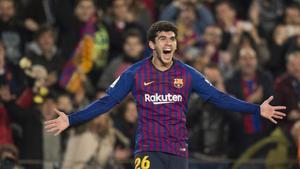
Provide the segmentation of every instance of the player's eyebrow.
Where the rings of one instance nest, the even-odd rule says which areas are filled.
[[[161,36],[159,36],[158,39],[166,39],[168,37],[164,35]],[[176,39],[175,36],[171,36],[170,38],[169,36],[169,39],[174,40]]]
[[[159,36],[158,39],[165,39],[167,37],[163,35],[161,36]]]

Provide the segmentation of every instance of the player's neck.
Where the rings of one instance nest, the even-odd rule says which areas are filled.
[[[160,59],[156,56],[152,56],[152,60],[151,61],[154,67],[160,71],[164,72],[165,71],[169,70],[172,66],[174,61],[173,60],[169,63],[165,63]]]

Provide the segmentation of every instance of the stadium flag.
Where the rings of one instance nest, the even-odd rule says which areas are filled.
[[[76,92],[81,87],[84,80],[84,74],[86,74],[90,72],[93,66],[94,42],[94,35],[96,31],[95,28],[96,18],[92,17],[86,24],[84,28],[82,29],[81,34],[81,38],[76,48],[69,59],[66,63],[64,67],[60,78],[59,85],[67,90],[72,93]]]

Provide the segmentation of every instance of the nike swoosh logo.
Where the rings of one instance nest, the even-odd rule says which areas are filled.
[[[144,86],[147,86],[155,82],[153,81],[149,81],[151,82],[144,82]]]

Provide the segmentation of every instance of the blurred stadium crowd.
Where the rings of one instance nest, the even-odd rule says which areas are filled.
[[[174,22],[178,27],[178,41],[179,47],[176,57],[203,73],[216,88],[246,101],[259,104],[271,95],[276,96],[272,104],[287,105],[287,117],[275,125],[256,115],[224,111],[204,102],[196,95],[191,95],[189,111],[187,115],[190,135],[189,145],[191,169],[237,169],[241,168],[262,169],[288,169],[297,168],[297,143],[300,137],[300,0],[294,0],[130,0],[49,0],[0,0],[0,155],[1,159],[0,168],[51,169],[55,168],[72,169],[124,169],[133,168],[131,162],[134,145],[135,129],[138,116],[134,100],[130,97],[108,113],[84,124],[70,128],[57,137],[45,132],[42,121],[54,118],[53,108],[72,113],[105,94],[105,90],[127,67],[151,54],[146,42],[146,32],[151,23],[158,20],[166,20]]]

